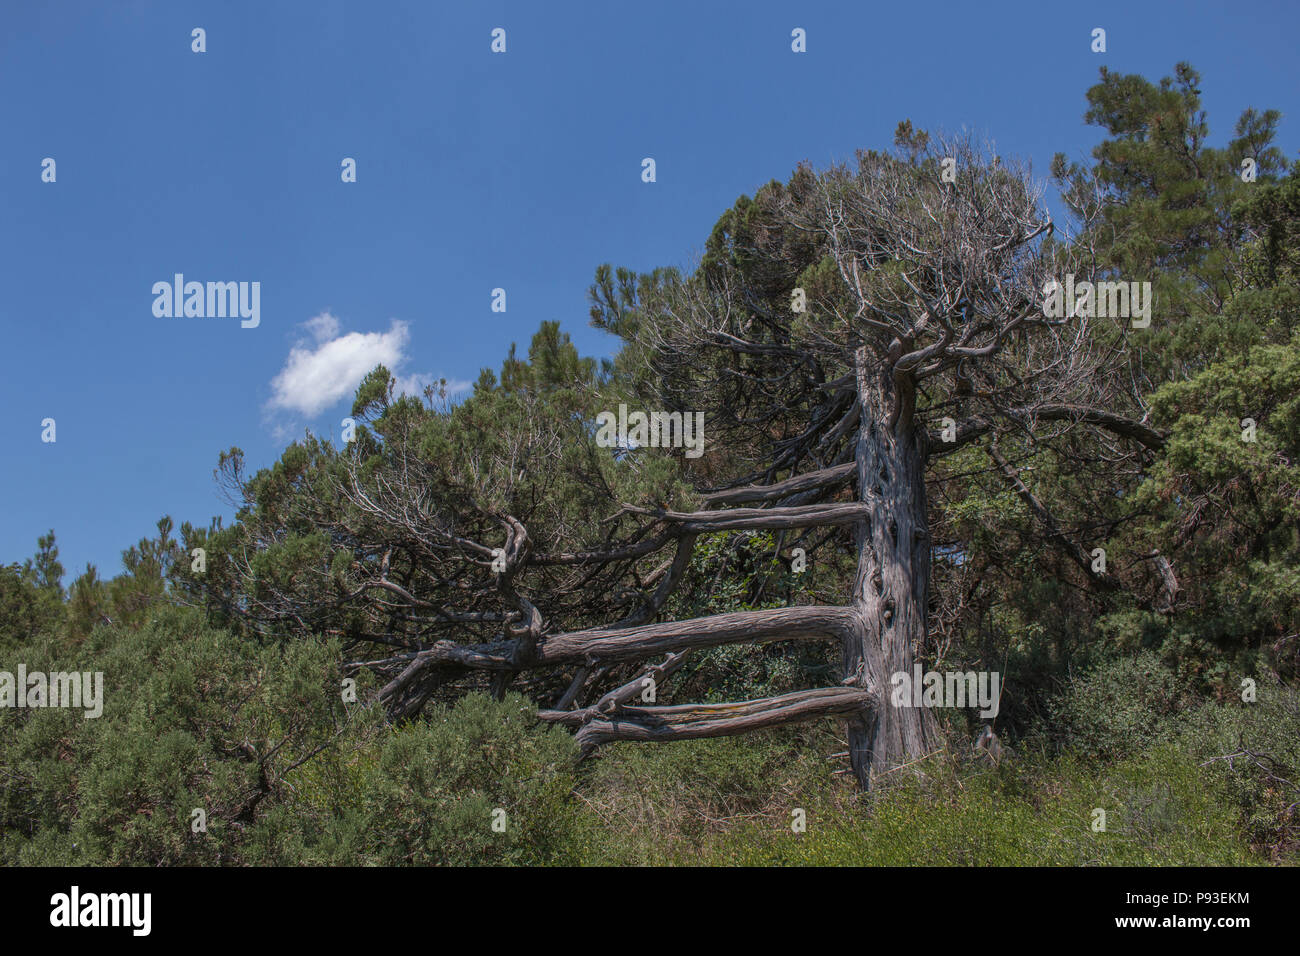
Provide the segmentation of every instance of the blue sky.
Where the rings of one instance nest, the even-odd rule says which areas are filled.
[[[806,159],[823,166],[863,147],[888,148],[899,119],[930,129],[975,128],[1043,174],[1056,150],[1081,159],[1100,136],[1080,120],[1099,66],[1159,78],[1184,58],[1200,70],[1213,139],[1221,143],[1244,106],[1283,110],[1279,146],[1294,160],[1300,137],[1291,102],[1300,86],[1300,16],[1294,3],[873,3],[779,2],[693,3],[176,2],[79,3],[2,1],[0,12],[0,425],[0,563],[29,557],[39,533],[55,528],[69,580],[90,560],[108,577],[120,571],[120,551],[151,531],[162,514],[200,524],[228,511],[211,478],[219,451],[237,444],[259,468],[305,429],[337,435],[358,378],[380,356],[409,384],[437,377],[468,383],[546,320],[559,319],[584,354],[610,355],[615,342],[587,325],[586,291],[600,262],[642,269],[688,263],[725,207]],[[260,281],[260,325],[245,330],[237,318],[156,318],[152,285],[179,272],[194,281]],[[1090,52],[1092,28],[1107,29],[1107,53]],[[357,160],[357,183],[340,182],[343,157]],[[790,52],[790,31],[807,30],[807,53]],[[489,51],[494,27],[506,29],[507,53]],[[641,159],[656,159],[657,183],[641,182]],[[56,419],[57,442],[41,442],[42,419]],[[192,28],[206,30],[206,53],[191,52]],[[507,312],[491,311],[491,290],[506,289]],[[57,182],[41,182],[43,158],[56,160]]]

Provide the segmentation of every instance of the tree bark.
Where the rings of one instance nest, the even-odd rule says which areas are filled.
[[[856,688],[838,687],[799,691],[775,697],[737,702],[667,706],[625,706],[610,715],[585,720],[582,712],[539,711],[538,718],[577,729],[577,739],[585,752],[609,741],[663,742],[737,735],[759,729],[843,714],[875,706],[875,695]]]
[[[896,708],[891,704],[892,674],[910,673],[926,635],[931,552],[925,486],[925,431],[916,426],[914,415],[914,384],[909,376],[893,374],[893,362],[879,360],[864,348],[857,352],[857,383],[862,412],[856,451],[859,497],[869,514],[855,526],[859,558],[853,596],[857,625],[845,648],[845,684],[874,692],[876,705],[847,720],[851,766],[862,787],[869,788],[872,776],[928,754],[934,737],[933,716],[924,708]]]

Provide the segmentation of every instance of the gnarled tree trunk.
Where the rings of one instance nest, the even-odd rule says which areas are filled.
[[[869,786],[871,776],[928,754],[933,737],[932,716],[923,708],[893,706],[891,677],[900,671],[911,675],[914,661],[927,633],[927,610],[931,557],[925,498],[925,431],[914,424],[914,386],[910,378],[892,374],[892,363],[882,363],[863,348],[857,352],[856,377],[862,412],[856,450],[859,498],[869,512],[857,525],[858,567],[852,598],[858,624],[845,649],[846,683],[875,691],[875,707],[848,721],[849,751],[853,771],[864,788]]]

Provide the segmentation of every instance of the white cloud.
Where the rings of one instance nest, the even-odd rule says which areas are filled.
[[[325,311],[302,324],[312,335],[317,345],[337,336],[340,330],[340,321],[329,312]]]
[[[313,418],[342,399],[351,397],[363,378],[377,365],[384,364],[395,377],[395,394],[423,398],[424,386],[438,382],[438,376],[422,372],[399,374],[398,370],[407,360],[406,349],[410,339],[408,323],[393,319],[388,332],[341,334],[341,321],[327,310],[299,325],[310,337],[297,340],[291,348],[284,366],[271,382],[272,394],[265,407],[266,411],[297,413]],[[297,430],[298,424],[281,421],[270,423],[275,441],[281,441]],[[472,390],[472,382],[452,379],[446,385],[449,399]]]
[[[406,360],[405,348],[409,340],[408,325],[394,319],[388,332],[362,333],[354,332],[339,336],[339,321],[327,312],[303,323],[316,339],[316,347],[312,348],[300,343],[291,349],[284,367],[271,382],[272,395],[267,404],[268,410],[294,411],[312,417],[354,392],[366,374],[381,363],[392,371]]]

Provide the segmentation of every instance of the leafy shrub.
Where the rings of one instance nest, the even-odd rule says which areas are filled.
[[[337,646],[326,643],[263,644],[207,627],[195,611],[165,610],[138,631],[101,626],[73,653],[47,636],[6,657],[4,668],[13,670],[20,658],[30,671],[83,670],[104,672],[104,714],[87,720],[80,709],[0,709],[0,860],[12,864],[75,865],[204,865],[242,863],[435,863],[544,862],[565,826],[576,746],[568,732],[540,724],[523,698],[513,695],[500,704],[478,694],[397,729],[384,725],[375,709],[340,702]],[[492,811],[506,810],[504,833],[492,831]],[[194,810],[203,810],[206,830],[193,832]]]
[[[388,732],[360,762],[352,787],[330,787],[325,800],[309,789],[264,822],[265,833],[258,835],[259,862],[367,865],[545,864],[558,850],[568,818],[577,746],[569,732],[537,722],[533,706],[515,693],[499,703],[480,693]],[[504,826],[500,831],[493,828],[494,813]]]
[[[1111,759],[1142,752],[1169,731],[1184,702],[1183,688],[1175,676],[1153,653],[1144,652],[1132,657],[1103,662],[1072,680],[1062,694],[1048,704],[1049,718],[1046,731],[1061,746],[1083,757],[1097,759]]]
[[[1293,857],[1300,848],[1300,695],[1295,688],[1265,681],[1258,687],[1258,701],[1205,706],[1190,714],[1180,724],[1181,736],[1188,753],[1207,767],[1229,794],[1250,843],[1276,860]]]
[[[103,671],[103,714],[87,720],[82,710],[57,708],[0,710],[0,858],[13,863],[121,865],[213,864],[239,862],[243,834],[265,802],[273,803],[289,783],[292,765],[326,741],[344,715],[337,688],[337,648],[327,644],[261,645],[206,626],[197,612],[166,609],[138,631],[102,626],[73,652],[47,637],[5,657],[6,670],[22,659],[29,671]],[[203,810],[207,832],[193,833],[193,811]]]

